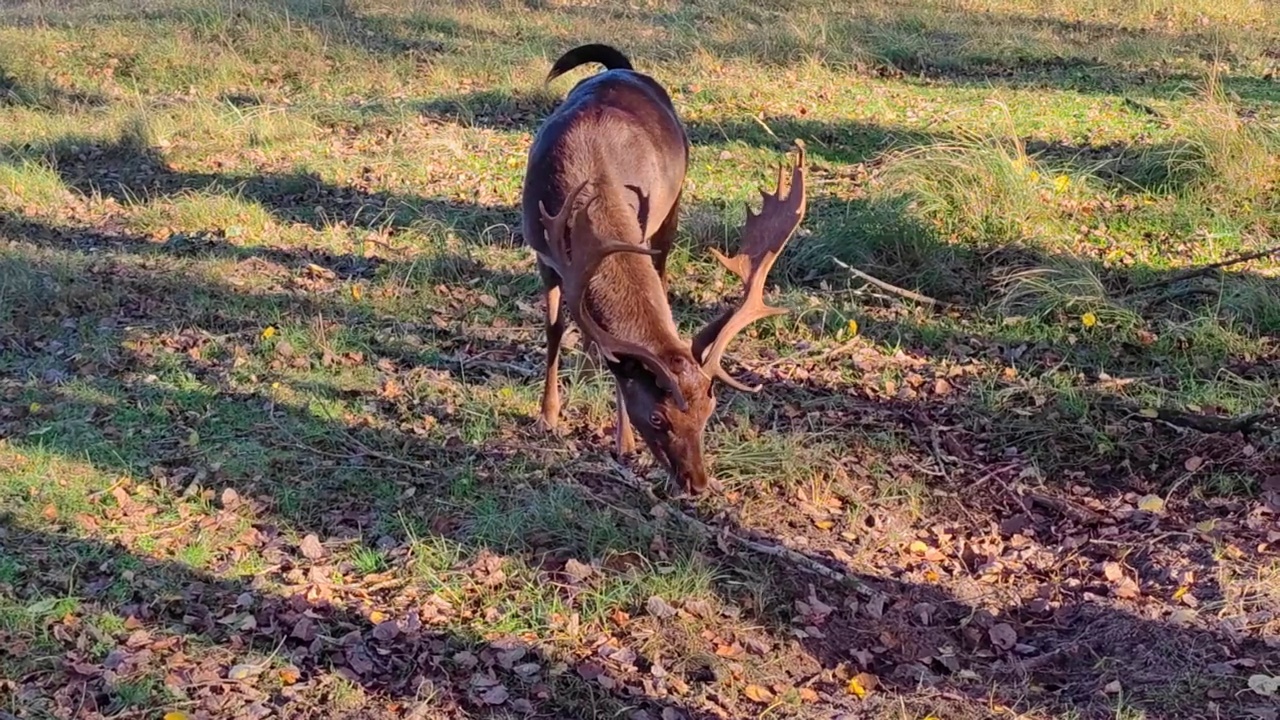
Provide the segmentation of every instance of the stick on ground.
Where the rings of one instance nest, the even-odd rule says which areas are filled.
[[[944,308],[953,307],[950,303],[943,302],[935,299],[888,283],[872,276],[833,257],[832,261],[853,275],[881,289],[915,301],[935,307]]]

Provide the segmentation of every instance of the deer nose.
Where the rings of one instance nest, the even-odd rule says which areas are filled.
[[[699,468],[682,474],[680,483],[685,493],[690,496],[697,496],[701,494],[706,490],[708,486],[714,484],[719,485],[714,480],[708,476],[704,469]]]

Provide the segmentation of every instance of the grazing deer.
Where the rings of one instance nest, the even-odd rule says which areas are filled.
[[[522,194],[522,218],[525,241],[535,252],[546,295],[546,364],[541,421],[550,429],[557,427],[560,408],[558,373],[560,347],[565,325],[561,301],[587,340],[597,345],[616,381],[616,449],[620,455],[634,451],[632,424],[685,493],[697,496],[710,483],[703,459],[702,434],[716,403],[713,385],[716,379],[741,391],[758,392],[728,375],[721,363],[726,347],[739,332],[756,320],[789,312],[764,304],[763,287],[774,261],[802,221],[806,206],[803,145],[786,192],[780,165],[776,193],[764,195],[760,213],[748,212],[738,253],[731,258],[711,249],[718,261],[742,280],[746,291],[739,305],[713,320],[690,340],[680,339],[667,298],[666,260],[676,235],[680,198],[688,164],[689,140],[667,92],[649,76],[635,71],[625,54],[607,45],[584,45],[567,51],[551,68],[547,82],[573,68],[595,61],[607,70],[579,82],[539,129],[530,149]]]

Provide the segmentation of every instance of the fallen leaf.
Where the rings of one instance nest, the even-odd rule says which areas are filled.
[[[1184,468],[1189,472],[1195,472],[1203,466],[1205,460],[1200,456],[1190,456],[1184,463]]]
[[[660,597],[655,595],[649,598],[645,606],[648,613],[653,616],[659,619],[666,619],[672,617],[677,613],[676,609]]]
[[[1121,683],[1117,680],[1113,680],[1103,687],[1103,692],[1109,694],[1119,694],[1122,690]]]
[[[42,517],[46,520],[51,522],[56,520],[58,516],[57,508],[52,504],[47,504],[42,511]]]
[[[316,560],[321,558],[325,555],[325,551],[318,538],[315,534],[307,534],[300,543],[299,547],[304,556],[312,560]]]
[[[1149,513],[1158,514],[1163,512],[1165,508],[1165,503],[1163,499],[1158,496],[1149,494],[1144,496],[1139,500],[1138,505],[1139,509]]]
[[[920,555],[924,555],[929,548],[924,542],[918,540],[911,542],[908,548],[912,554]]]
[[[285,685],[291,685],[297,682],[301,676],[300,670],[291,665],[283,668],[279,669],[278,674],[282,683]]]
[[[490,705],[500,705],[506,702],[509,697],[509,692],[504,686],[499,684],[490,688],[480,696],[483,701]]]
[[[756,685],[747,685],[743,693],[751,700],[758,703],[764,704],[773,700],[774,694],[768,689],[762,686]]]
[[[878,684],[878,677],[869,673],[863,672],[851,677],[846,685],[847,692],[861,699],[866,697]]]
[[[1103,572],[1107,580],[1114,582],[1119,580],[1124,576],[1122,567],[1117,563],[1108,561],[1104,563]]]
[[[996,646],[1006,650],[1010,649],[1016,644],[1017,638],[1016,632],[1011,625],[1004,623],[993,626],[988,632],[989,637]]]
[[[571,558],[565,564],[564,571],[574,582],[580,584],[594,573],[594,569],[590,566],[575,559]]]
[[[192,716],[185,712],[179,711],[169,711],[163,715],[163,720],[191,720]]]
[[[240,500],[238,493],[232,488],[225,488],[221,495],[221,501],[224,508],[231,508],[238,504]]]
[[[1253,674],[1248,679],[1248,687],[1257,694],[1269,697],[1275,696],[1280,690],[1280,677],[1271,676],[1260,674]]]
[[[233,680],[243,680],[255,674],[259,670],[256,666],[248,664],[237,664],[230,668],[227,675],[228,679]]]

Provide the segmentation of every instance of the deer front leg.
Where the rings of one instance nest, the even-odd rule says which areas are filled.
[[[565,322],[561,308],[561,289],[559,284],[547,284],[546,289],[546,364],[542,402],[542,423],[547,430],[556,430],[561,404],[558,382],[558,368],[562,337],[565,329]]]
[[[626,410],[624,398],[620,383],[615,385],[616,409],[616,417],[615,440],[616,451],[619,457],[631,454],[635,449],[635,442],[631,424]]]

